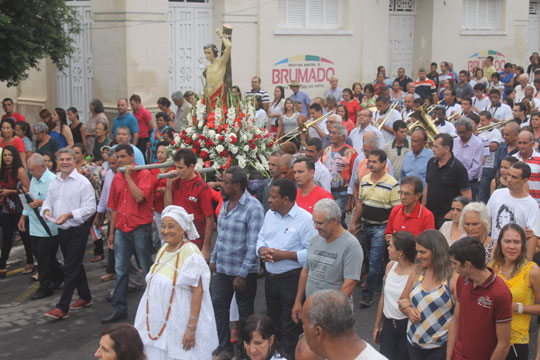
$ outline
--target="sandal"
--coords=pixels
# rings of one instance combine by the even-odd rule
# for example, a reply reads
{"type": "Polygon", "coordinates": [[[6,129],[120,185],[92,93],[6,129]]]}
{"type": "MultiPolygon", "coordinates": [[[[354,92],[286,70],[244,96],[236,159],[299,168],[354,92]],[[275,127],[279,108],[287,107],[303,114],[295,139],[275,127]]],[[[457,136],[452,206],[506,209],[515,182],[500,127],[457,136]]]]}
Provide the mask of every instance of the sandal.
{"type": "Polygon", "coordinates": [[[37,271],[32,277],[32,281],[39,281],[39,274],[37,271]]]}
{"type": "Polygon", "coordinates": [[[34,265],[32,264],[26,264],[25,269],[22,273],[24,275],[30,274],[34,272],[34,265]]]}

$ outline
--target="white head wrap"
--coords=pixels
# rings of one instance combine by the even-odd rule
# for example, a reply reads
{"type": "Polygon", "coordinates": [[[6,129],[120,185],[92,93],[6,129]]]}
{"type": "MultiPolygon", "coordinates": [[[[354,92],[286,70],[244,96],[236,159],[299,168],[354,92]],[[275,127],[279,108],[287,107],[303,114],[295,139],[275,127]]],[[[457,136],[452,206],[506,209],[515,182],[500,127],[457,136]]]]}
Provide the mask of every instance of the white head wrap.
{"type": "Polygon", "coordinates": [[[176,221],[182,228],[184,230],[186,237],[190,240],[194,240],[200,237],[193,222],[194,218],[192,214],[188,214],[183,207],[173,205],[169,205],[162,211],[161,216],[162,221],[165,217],[169,217],[176,221]]]}

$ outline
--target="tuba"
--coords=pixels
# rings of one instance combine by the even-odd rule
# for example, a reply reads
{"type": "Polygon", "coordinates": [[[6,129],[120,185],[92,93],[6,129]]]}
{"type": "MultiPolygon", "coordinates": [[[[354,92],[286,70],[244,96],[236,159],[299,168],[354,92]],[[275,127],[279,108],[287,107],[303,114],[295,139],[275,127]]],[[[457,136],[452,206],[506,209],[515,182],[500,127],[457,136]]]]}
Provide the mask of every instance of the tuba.
{"type": "Polygon", "coordinates": [[[408,134],[411,135],[415,129],[419,127],[423,129],[426,133],[428,137],[428,142],[433,142],[435,136],[439,134],[439,132],[432,119],[429,115],[426,110],[426,106],[424,104],[415,111],[409,115],[409,118],[416,120],[408,126],[408,134]]]}

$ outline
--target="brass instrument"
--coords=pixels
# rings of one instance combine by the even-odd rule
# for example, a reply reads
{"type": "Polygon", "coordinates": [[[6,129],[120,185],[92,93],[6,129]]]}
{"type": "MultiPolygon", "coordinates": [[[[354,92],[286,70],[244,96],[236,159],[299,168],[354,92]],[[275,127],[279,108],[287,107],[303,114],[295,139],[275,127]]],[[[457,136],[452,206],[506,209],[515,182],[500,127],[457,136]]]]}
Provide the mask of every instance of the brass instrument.
{"type": "Polygon", "coordinates": [[[455,118],[458,118],[462,116],[463,112],[463,110],[460,110],[460,111],[453,114],[446,119],[446,121],[453,122],[455,118]]]}
{"type": "Polygon", "coordinates": [[[408,134],[411,135],[415,129],[419,127],[423,129],[426,133],[428,137],[429,142],[433,142],[435,136],[439,134],[439,132],[432,119],[427,112],[425,105],[423,105],[411,114],[410,113],[409,118],[415,119],[415,122],[408,126],[408,134]]]}
{"type": "Polygon", "coordinates": [[[477,130],[480,133],[486,131],[490,131],[496,128],[504,127],[505,125],[513,119],[507,119],[509,120],[500,121],[486,126],[478,127],[477,130]]]}
{"type": "Polygon", "coordinates": [[[279,142],[285,138],[291,136],[287,141],[286,141],[282,143],[286,143],[290,141],[302,133],[307,133],[310,127],[314,126],[315,125],[321,121],[327,118],[335,113],[335,110],[332,110],[319,118],[310,122],[306,123],[299,123],[299,126],[289,132],[278,139],[277,142],[279,142]],[[291,135],[296,132],[298,132],[292,136],[291,135]]]}
{"type": "Polygon", "coordinates": [[[435,108],[437,106],[443,101],[445,100],[441,100],[437,102],[437,104],[430,105],[430,106],[424,111],[428,114],[432,112],[435,108]]]}
{"type": "Polygon", "coordinates": [[[392,112],[397,106],[398,104],[397,100],[387,111],[386,115],[385,116],[380,124],[377,124],[378,119],[375,119],[373,123],[373,126],[378,127],[376,128],[380,131],[385,124],[392,112]]]}

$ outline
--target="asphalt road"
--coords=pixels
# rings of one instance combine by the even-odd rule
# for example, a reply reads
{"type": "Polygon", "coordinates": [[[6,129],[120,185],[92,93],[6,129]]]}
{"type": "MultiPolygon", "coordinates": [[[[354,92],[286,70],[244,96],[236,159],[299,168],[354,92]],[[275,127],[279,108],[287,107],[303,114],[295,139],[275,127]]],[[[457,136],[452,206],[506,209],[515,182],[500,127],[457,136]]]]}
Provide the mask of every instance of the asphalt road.
{"type": "MultiPolygon", "coordinates": [[[[29,299],[39,284],[30,280],[30,275],[21,275],[24,259],[24,251],[19,241],[12,251],[7,278],[0,281],[0,359],[49,360],[82,359],[92,359],[99,342],[100,333],[106,326],[100,323],[101,318],[111,312],[111,305],[106,301],[106,297],[114,285],[114,282],[101,283],[98,278],[105,272],[105,261],[98,263],[91,263],[92,253],[92,243],[88,243],[85,265],[94,302],[93,306],[77,311],[70,311],[68,319],[58,321],[50,320],[43,315],[47,311],[53,309],[61,293],[58,289],[53,296],[35,301],[29,299]]],[[[371,339],[376,310],[377,298],[371,307],[365,309],[355,306],[354,313],[356,330],[361,337],[371,343],[371,339]]],[[[129,310],[129,322],[133,322],[138,304],[143,292],[142,290],[131,291],[128,296],[129,310]]],[[[264,279],[259,279],[255,308],[258,313],[265,313],[264,290],[264,279]]],[[[538,327],[534,316],[531,327],[530,359],[534,359],[538,327]]],[[[354,292],[355,304],[359,298],[359,289],[354,292]]]]}

